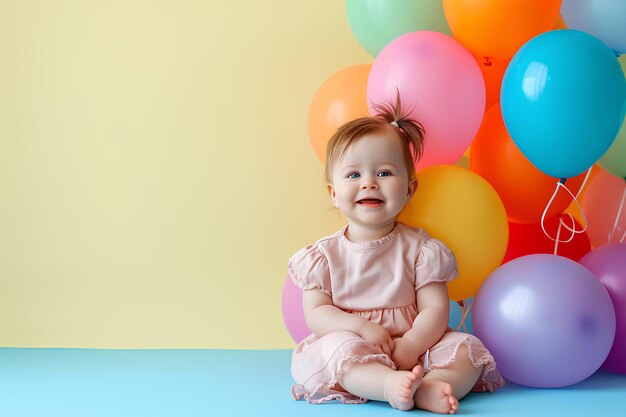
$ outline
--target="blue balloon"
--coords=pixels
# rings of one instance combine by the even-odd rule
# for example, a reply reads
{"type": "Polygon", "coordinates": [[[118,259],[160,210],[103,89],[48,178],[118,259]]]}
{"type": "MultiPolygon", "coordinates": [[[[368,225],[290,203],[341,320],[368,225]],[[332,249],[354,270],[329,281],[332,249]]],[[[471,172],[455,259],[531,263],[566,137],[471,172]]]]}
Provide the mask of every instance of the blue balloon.
{"type": "Polygon", "coordinates": [[[595,36],[606,44],[618,54],[626,53],[626,2],[623,0],[598,0],[594,1],[586,0],[563,0],[561,8],[561,15],[568,28],[580,30],[586,32],[595,36]]]}
{"type": "Polygon", "coordinates": [[[578,175],[592,166],[609,148],[619,131],[626,111],[626,79],[613,51],[594,36],[575,30],[556,30],[541,34],[533,38],[521,47],[512,59],[504,75],[501,91],[501,106],[503,119],[508,132],[520,150],[533,165],[546,174],[558,178],[568,178],[578,175]]]}
{"type": "MultiPolygon", "coordinates": [[[[449,322],[448,326],[454,330],[456,330],[460,325],[464,324],[467,331],[467,333],[472,334],[473,331],[471,321],[471,308],[474,298],[475,297],[470,297],[472,298],[463,301],[464,303],[469,304],[470,308],[466,316],[464,323],[462,323],[462,318],[463,312],[462,308],[457,301],[450,300],[449,322]]],[[[459,331],[465,332],[465,330],[462,326],[459,331]]]]}

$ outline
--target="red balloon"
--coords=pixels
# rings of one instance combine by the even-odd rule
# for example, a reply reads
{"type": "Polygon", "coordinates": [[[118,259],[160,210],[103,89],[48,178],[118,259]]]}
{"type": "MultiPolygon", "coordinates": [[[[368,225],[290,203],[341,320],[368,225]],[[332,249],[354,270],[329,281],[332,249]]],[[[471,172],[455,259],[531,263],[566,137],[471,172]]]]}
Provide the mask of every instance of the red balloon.
{"type": "MultiPolygon", "coordinates": [[[[523,256],[533,254],[554,254],[555,242],[545,235],[543,231],[540,223],[528,224],[509,222],[509,238],[507,250],[503,260],[503,264],[513,259],[523,256]]],[[[571,235],[570,231],[564,227],[561,227],[557,252],[558,255],[577,261],[591,250],[591,244],[586,232],[577,234],[573,237],[572,241],[565,243],[564,240],[568,240],[571,235]]],[[[551,237],[556,238],[560,219],[569,227],[572,228],[572,219],[566,215],[560,215],[550,219],[545,222],[545,226],[546,230],[551,237]]],[[[581,225],[574,219],[575,226],[575,230],[582,230],[581,225]]]]}

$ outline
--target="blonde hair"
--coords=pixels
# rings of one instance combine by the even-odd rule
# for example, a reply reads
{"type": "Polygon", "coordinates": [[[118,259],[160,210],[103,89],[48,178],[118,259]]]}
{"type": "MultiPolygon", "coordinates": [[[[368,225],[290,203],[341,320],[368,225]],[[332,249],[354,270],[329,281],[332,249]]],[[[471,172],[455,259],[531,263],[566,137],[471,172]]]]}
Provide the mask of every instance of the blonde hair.
{"type": "Polygon", "coordinates": [[[335,166],[349,147],[364,136],[373,133],[385,131],[393,131],[401,139],[405,164],[409,175],[409,180],[415,178],[415,165],[422,155],[425,130],[421,124],[402,112],[400,97],[398,92],[395,105],[391,103],[379,104],[373,104],[373,109],[376,114],[372,116],[355,119],[339,127],[327,143],[326,155],[325,176],[327,183],[332,183],[332,173],[335,166]]]}

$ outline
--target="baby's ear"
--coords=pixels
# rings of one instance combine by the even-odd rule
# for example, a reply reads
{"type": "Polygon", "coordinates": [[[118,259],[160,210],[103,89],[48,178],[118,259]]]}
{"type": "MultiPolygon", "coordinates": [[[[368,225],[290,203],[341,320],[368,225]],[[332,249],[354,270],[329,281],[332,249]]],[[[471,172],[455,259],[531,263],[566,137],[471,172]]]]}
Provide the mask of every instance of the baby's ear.
{"type": "Polygon", "coordinates": [[[413,179],[411,180],[410,180],[408,188],[408,196],[409,198],[413,196],[413,195],[416,191],[418,187],[418,181],[417,179],[413,179]]]}
{"type": "Polygon", "coordinates": [[[334,189],[331,183],[327,183],[327,188],[331,199],[335,207],[337,207],[336,196],[335,190],[334,189]]]}

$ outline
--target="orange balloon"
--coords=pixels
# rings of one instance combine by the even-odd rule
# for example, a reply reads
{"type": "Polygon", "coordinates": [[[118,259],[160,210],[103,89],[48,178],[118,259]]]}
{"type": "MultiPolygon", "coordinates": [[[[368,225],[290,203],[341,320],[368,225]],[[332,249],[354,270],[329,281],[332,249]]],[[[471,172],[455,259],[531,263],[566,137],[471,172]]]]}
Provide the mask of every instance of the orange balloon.
{"type": "Polygon", "coordinates": [[[474,56],[475,59],[479,65],[485,82],[486,92],[486,104],[485,108],[488,109],[493,105],[500,102],[500,91],[503,77],[510,60],[492,60],[474,56]]]}
{"type": "MultiPolygon", "coordinates": [[[[487,111],[477,135],[472,144],[470,162],[471,169],[487,180],[494,188],[502,200],[506,210],[509,220],[520,223],[539,223],[544,210],[554,192],[558,179],[547,175],[536,168],[523,154],[515,144],[506,130],[501,114],[500,105],[496,104],[487,111]]],[[[546,215],[546,220],[562,212],[571,203],[572,197],[565,191],[560,188],[546,215]]],[[[584,179],[586,172],[566,181],[567,188],[575,195],[578,191],[584,179]]]]}
{"type": "Polygon", "coordinates": [[[308,131],[311,144],[315,153],[322,163],[325,163],[326,155],[326,146],[333,133],[342,125],[351,120],[369,115],[366,96],[367,80],[372,64],[362,64],[348,67],[334,74],[323,83],[314,96],[309,109],[308,120],[308,131]]]}
{"type": "Polygon", "coordinates": [[[553,29],[560,12],[561,0],[442,0],[446,19],[454,37],[475,55],[495,59],[510,59],[522,45],[536,35],[553,29]]]}
{"type": "Polygon", "coordinates": [[[588,186],[581,201],[581,205],[586,217],[588,224],[588,228],[587,232],[591,241],[592,246],[596,247],[610,243],[614,243],[619,242],[622,236],[626,231],[626,208],[622,208],[621,214],[619,210],[626,187],[626,180],[613,175],[603,169],[598,169],[598,173],[589,181],[588,186]]]}

